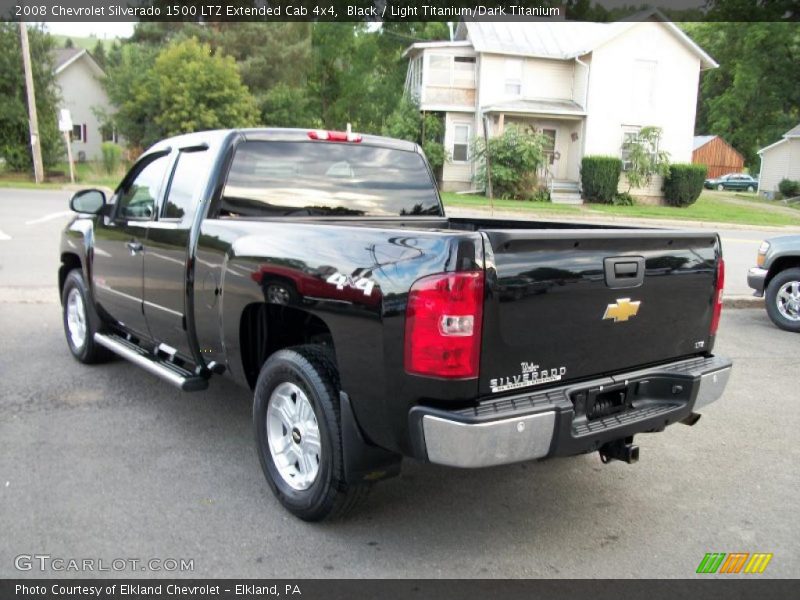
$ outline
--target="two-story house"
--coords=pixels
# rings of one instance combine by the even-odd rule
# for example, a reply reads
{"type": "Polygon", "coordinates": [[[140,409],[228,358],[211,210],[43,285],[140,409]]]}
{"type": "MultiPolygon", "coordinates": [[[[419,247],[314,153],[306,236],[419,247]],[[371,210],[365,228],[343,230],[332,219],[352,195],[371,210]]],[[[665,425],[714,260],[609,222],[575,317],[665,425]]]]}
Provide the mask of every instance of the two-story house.
{"type": "MultiPolygon", "coordinates": [[[[542,131],[549,139],[545,166],[539,178],[552,189],[554,201],[579,202],[580,161],[585,154],[623,156],[623,143],[627,136],[635,136],[644,125],[662,127],[660,149],[669,152],[672,162],[691,162],[699,77],[701,70],[717,67],[717,63],[673,23],[656,10],[635,16],[637,20],[603,23],[556,21],[514,22],[459,22],[452,41],[417,43],[406,49],[409,65],[405,90],[418,101],[421,109],[445,114],[445,144],[450,158],[443,167],[443,189],[459,191],[474,188],[475,165],[471,156],[471,140],[482,134],[485,120],[489,136],[498,135],[511,124],[542,131]]],[[[656,202],[661,194],[661,179],[655,178],[647,190],[633,190],[639,196],[656,202]]]]}
{"type": "Polygon", "coordinates": [[[104,141],[118,141],[116,133],[102,122],[102,115],[112,115],[113,108],[102,84],[105,73],[88,51],[82,48],[69,48],[57,49],[54,54],[55,75],[61,98],[59,109],[69,109],[73,124],[71,139],[72,153],[75,160],[82,161],[92,161],[101,159],[101,146],[104,141]]]}

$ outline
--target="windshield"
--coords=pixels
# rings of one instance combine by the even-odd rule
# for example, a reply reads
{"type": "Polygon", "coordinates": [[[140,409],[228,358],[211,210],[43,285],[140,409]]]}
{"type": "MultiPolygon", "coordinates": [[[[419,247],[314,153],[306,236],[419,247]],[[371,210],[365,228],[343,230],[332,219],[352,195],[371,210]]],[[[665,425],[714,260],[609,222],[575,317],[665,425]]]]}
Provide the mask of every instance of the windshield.
{"type": "Polygon", "coordinates": [[[220,217],[320,216],[375,216],[442,215],[435,186],[422,156],[416,152],[365,145],[309,141],[299,142],[280,142],[251,141],[240,144],[236,151],[223,193],[220,217]]]}

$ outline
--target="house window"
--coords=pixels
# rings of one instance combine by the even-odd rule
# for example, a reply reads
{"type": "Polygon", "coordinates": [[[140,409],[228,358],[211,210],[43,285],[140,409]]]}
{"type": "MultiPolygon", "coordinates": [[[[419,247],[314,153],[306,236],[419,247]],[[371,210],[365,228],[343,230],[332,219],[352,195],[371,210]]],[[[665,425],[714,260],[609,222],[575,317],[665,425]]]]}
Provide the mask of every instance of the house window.
{"type": "Polygon", "coordinates": [[[419,90],[422,84],[422,58],[417,56],[412,63],[412,83],[411,81],[412,88],[415,92],[419,90]]]}
{"type": "Polygon", "coordinates": [[[556,129],[542,129],[542,134],[547,140],[543,147],[543,152],[550,165],[554,165],[555,159],[556,129]]]}
{"type": "Polygon", "coordinates": [[[463,56],[442,55],[432,54],[429,58],[429,71],[428,84],[437,86],[475,87],[475,57],[463,56]]]}
{"type": "Polygon", "coordinates": [[[469,143],[471,126],[468,124],[454,124],[454,140],[452,152],[452,158],[453,162],[467,162],[469,159],[469,143]]]}
{"type": "Polygon", "coordinates": [[[455,86],[462,87],[474,87],[475,83],[475,57],[455,56],[454,58],[453,83],[455,86]]]}
{"type": "Polygon", "coordinates": [[[72,133],[72,141],[79,141],[86,142],[86,124],[78,124],[73,126],[72,133]]]}
{"type": "Polygon", "coordinates": [[[511,96],[522,96],[522,79],[523,61],[520,59],[507,59],[505,62],[505,94],[511,96]]]}
{"type": "Polygon", "coordinates": [[[118,139],[117,133],[114,127],[110,125],[106,124],[106,125],[101,126],[100,130],[102,142],[112,142],[117,143],[118,139]]]}
{"type": "Polygon", "coordinates": [[[452,56],[446,55],[439,55],[433,54],[429,56],[429,66],[428,83],[431,85],[450,86],[452,77],[452,56]]]}
{"type": "MultiPolygon", "coordinates": [[[[631,168],[630,153],[630,149],[631,145],[639,141],[639,137],[640,127],[623,127],[623,138],[621,150],[621,157],[623,164],[623,171],[627,171],[631,168]]],[[[650,144],[649,152],[653,157],[658,151],[658,139],[653,143],[650,144]]]]}

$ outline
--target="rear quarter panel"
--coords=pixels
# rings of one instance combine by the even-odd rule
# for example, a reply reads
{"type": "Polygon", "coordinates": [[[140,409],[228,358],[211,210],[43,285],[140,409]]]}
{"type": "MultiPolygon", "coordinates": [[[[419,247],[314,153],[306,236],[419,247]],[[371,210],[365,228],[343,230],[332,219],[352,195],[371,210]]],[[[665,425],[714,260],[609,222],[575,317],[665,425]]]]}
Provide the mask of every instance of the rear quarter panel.
{"type": "Polygon", "coordinates": [[[393,450],[405,444],[408,410],[421,396],[440,395],[446,398],[475,397],[478,382],[438,382],[406,375],[403,366],[403,336],[407,296],[414,281],[429,274],[483,266],[483,246],[480,234],[290,221],[211,219],[202,222],[196,257],[195,311],[199,343],[206,359],[224,362],[231,377],[246,385],[242,364],[240,332],[241,315],[249,304],[267,302],[262,283],[265,277],[280,277],[296,283],[299,299],[294,307],[320,318],[331,331],[343,390],[350,395],[359,423],[374,442],[393,450]]]}

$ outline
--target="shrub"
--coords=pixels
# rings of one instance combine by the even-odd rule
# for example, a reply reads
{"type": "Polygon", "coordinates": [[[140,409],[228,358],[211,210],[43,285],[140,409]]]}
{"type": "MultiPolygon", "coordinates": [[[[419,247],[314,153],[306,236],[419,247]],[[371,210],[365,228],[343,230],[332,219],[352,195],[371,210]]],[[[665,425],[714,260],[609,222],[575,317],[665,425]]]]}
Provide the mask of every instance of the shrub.
{"type": "MultiPolygon", "coordinates": [[[[544,163],[544,147],[548,140],[543,134],[524,130],[512,125],[506,128],[503,134],[489,139],[488,150],[491,172],[492,194],[500,198],[524,199],[533,197],[538,186],[536,170],[544,163]]],[[[475,157],[480,161],[476,179],[483,185],[487,184],[486,156],[487,152],[486,144],[482,138],[478,138],[473,145],[475,157]]]]}
{"type": "Polygon", "coordinates": [[[103,168],[107,175],[111,175],[115,174],[120,166],[122,154],[122,148],[118,145],[112,142],[103,142],[101,146],[103,168]]]}
{"type": "Polygon", "coordinates": [[[616,196],[623,162],[619,158],[608,156],[587,156],[582,159],[581,166],[581,180],[584,199],[590,202],[611,203],[616,196]]]}
{"type": "Polygon", "coordinates": [[[780,181],[778,185],[778,189],[781,195],[785,198],[791,198],[800,195],[800,181],[790,180],[785,178],[780,181]]]}
{"type": "Polygon", "coordinates": [[[707,175],[707,169],[705,165],[689,164],[672,164],[664,182],[665,202],[670,206],[685,207],[694,203],[699,197],[703,189],[703,185],[707,175]]]}
{"type": "Polygon", "coordinates": [[[635,204],[633,196],[627,192],[622,192],[615,195],[613,199],[613,204],[619,206],[632,206],[635,204]]]}
{"type": "Polygon", "coordinates": [[[530,201],[535,202],[551,202],[551,198],[549,190],[545,187],[540,187],[535,190],[530,198],[530,201]]]}

